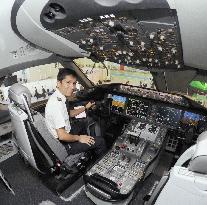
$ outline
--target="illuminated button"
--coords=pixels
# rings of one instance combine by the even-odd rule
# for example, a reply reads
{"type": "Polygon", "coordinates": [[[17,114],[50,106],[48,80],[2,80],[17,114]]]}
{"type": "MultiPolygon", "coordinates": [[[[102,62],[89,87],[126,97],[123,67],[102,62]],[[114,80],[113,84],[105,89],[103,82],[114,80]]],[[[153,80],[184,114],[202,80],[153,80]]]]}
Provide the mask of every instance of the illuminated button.
{"type": "Polygon", "coordinates": [[[154,39],[155,35],[154,34],[150,34],[150,39],[154,39]]]}
{"type": "Polygon", "coordinates": [[[109,25],[110,27],[114,27],[114,22],[113,21],[109,21],[109,25]]]}
{"type": "Polygon", "coordinates": [[[82,44],[86,44],[86,41],[82,40],[81,42],[82,44]]]}
{"type": "Polygon", "coordinates": [[[144,46],[145,44],[145,42],[141,42],[141,46],[144,46]]]}
{"type": "Polygon", "coordinates": [[[158,50],[161,51],[164,49],[160,46],[158,46],[158,50]]]}
{"type": "Polygon", "coordinates": [[[175,48],[172,48],[171,50],[174,55],[177,51],[175,48]]]}
{"type": "Polygon", "coordinates": [[[162,42],[165,38],[165,36],[163,35],[162,36],[161,34],[160,39],[162,42]]]}

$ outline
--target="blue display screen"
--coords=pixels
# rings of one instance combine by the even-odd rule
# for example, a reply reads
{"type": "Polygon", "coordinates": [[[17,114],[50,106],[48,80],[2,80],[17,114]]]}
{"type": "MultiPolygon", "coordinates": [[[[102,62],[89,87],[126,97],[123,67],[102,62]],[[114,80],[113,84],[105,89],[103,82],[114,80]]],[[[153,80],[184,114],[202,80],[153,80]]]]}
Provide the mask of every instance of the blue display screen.
{"type": "Polygon", "coordinates": [[[125,103],[126,101],[126,97],[115,95],[112,96],[113,101],[115,101],[125,103]]]}
{"type": "Polygon", "coordinates": [[[112,97],[113,101],[112,102],[112,106],[115,107],[124,109],[127,98],[122,96],[114,95],[112,97]]]}
{"type": "Polygon", "coordinates": [[[183,119],[185,121],[191,121],[198,122],[201,118],[202,117],[198,114],[186,111],[184,114],[183,119]]]}

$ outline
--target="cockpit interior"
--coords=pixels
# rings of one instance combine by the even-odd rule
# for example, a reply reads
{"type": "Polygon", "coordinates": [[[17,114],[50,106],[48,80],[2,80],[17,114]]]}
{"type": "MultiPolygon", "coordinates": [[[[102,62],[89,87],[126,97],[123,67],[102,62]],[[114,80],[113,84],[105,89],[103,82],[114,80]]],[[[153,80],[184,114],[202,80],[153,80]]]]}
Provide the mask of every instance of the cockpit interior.
{"type": "Polygon", "coordinates": [[[70,0],[3,0],[0,10],[0,173],[0,204],[15,204],[56,205],[60,204],[135,205],[172,205],[176,204],[205,205],[207,201],[207,94],[207,35],[205,11],[207,5],[206,1],[180,0],[78,0],[74,1],[70,0]],[[103,137],[107,150],[100,157],[89,151],[71,155],[64,143],[52,136],[45,121],[45,107],[48,100],[57,88],[57,74],[60,68],[69,68],[77,73],[77,82],[75,91],[66,101],[67,110],[78,109],[91,101],[94,105],[75,117],[70,117],[70,124],[87,123],[87,135],[103,137]]]}

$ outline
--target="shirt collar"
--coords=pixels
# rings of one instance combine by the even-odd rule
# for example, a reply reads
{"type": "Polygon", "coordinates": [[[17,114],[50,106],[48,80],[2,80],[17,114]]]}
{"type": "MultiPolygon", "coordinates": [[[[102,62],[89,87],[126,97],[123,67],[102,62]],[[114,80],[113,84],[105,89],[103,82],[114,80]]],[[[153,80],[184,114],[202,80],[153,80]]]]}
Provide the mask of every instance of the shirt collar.
{"type": "Polygon", "coordinates": [[[57,87],[56,92],[57,97],[61,98],[63,102],[66,102],[66,97],[60,92],[58,88],[57,87]]]}

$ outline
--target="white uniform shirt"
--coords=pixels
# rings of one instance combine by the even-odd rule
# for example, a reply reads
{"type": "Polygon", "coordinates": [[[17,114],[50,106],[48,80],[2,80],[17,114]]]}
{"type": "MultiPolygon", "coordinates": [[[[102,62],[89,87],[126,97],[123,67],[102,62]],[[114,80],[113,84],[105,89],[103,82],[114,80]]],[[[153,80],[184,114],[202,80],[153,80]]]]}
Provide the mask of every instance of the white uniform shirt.
{"type": "Polygon", "coordinates": [[[50,97],[47,103],[45,110],[45,116],[46,124],[48,128],[52,135],[56,138],[58,138],[58,136],[56,130],[57,129],[62,128],[64,127],[67,133],[69,133],[71,129],[71,125],[70,124],[68,111],[65,102],[66,102],[66,98],[57,88],[56,90],[50,97]]]}

